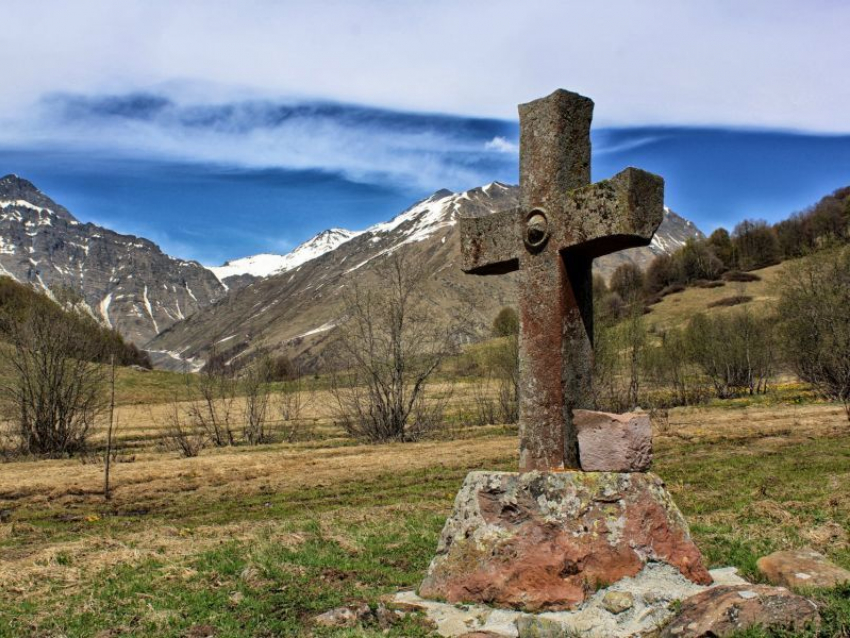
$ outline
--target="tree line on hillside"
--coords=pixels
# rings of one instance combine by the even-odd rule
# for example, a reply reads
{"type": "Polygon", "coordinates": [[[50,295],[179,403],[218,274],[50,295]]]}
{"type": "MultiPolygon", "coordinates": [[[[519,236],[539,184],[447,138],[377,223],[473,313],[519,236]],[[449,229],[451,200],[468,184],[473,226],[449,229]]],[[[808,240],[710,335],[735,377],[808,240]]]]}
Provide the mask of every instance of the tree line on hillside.
{"type": "Polygon", "coordinates": [[[82,356],[94,362],[107,363],[114,357],[116,364],[122,366],[136,365],[148,369],[152,367],[148,354],[123,338],[117,330],[105,327],[92,316],[79,294],[69,289],[60,289],[52,293],[52,299],[45,294],[5,276],[0,276],[0,342],[15,343],[17,333],[36,317],[41,317],[53,324],[67,324],[69,331],[76,337],[82,356]]]}
{"type": "Polygon", "coordinates": [[[611,277],[609,293],[618,296],[609,298],[608,305],[615,310],[623,305],[627,296],[635,290],[634,279],[639,279],[648,304],[654,303],[667,294],[676,292],[689,285],[707,285],[722,279],[729,281],[751,281],[746,273],[834,246],[850,243],[850,187],[845,187],[821,199],[817,204],[774,225],[770,225],[763,220],[743,220],[730,232],[724,228],[717,228],[706,240],[690,239],[674,253],[658,255],[650,264],[645,274],[632,264],[624,264],[611,277]]]}
{"type": "Polygon", "coordinates": [[[597,321],[595,357],[597,406],[619,412],[637,406],[665,408],[700,403],[712,397],[725,399],[744,394],[753,395],[765,392],[781,371],[790,372],[811,385],[823,397],[843,403],[850,420],[850,311],[850,246],[835,246],[817,251],[804,259],[786,261],[777,287],[778,299],[772,306],[753,308],[747,303],[722,312],[717,306],[749,301],[749,297],[730,297],[736,303],[720,304],[690,318],[683,326],[664,329],[649,325],[646,319],[647,286],[640,272],[627,267],[617,271],[608,289],[603,281],[597,280],[597,321]]]}
{"type": "Polygon", "coordinates": [[[618,266],[607,283],[600,277],[594,277],[597,323],[597,403],[618,411],[648,400],[662,404],[688,404],[702,401],[709,397],[728,398],[743,392],[750,394],[764,393],[780,367],[792,371],[830,398],[847,402],[846,380],[842,380],[841,362],[828,351],[850,341],[847,335],[847,316],[836,299],[850,301],[842,291],[850,287],[841,267],[846,267],[843,247],[850,243],[850,186],[821,199],[817,204],[772,226],[761,220],[744,220],[730,232],[720,227],[704,240],[690,239],[674,253],[656,256],[645,272],[631,262],[618,266]],[[774,309],[754,311],[746,304],[752,298],[739,293],[723,297],[710,304],[709,311],[693,317],[681,328],[649,330],[644,315],[665,296],[683,291],[686,287],[717,288],[730,283],[759,281],[761,276],[751,271],[786,262],[779,303],[774,309]],[[804,310],[803,297],[811,311],[823,312],[805,335],[806,322],[796,319],[804,310]],[[668,388],[668,393],[646,394],[649,388],[668,388]],[[732,312],[716,312],[715,308],[741,306],[732,312]],[[797,263],[790,260],[806,256],[808,261],[797,263]],[[829,288],[828,272],[836,288],[829,288]]]}

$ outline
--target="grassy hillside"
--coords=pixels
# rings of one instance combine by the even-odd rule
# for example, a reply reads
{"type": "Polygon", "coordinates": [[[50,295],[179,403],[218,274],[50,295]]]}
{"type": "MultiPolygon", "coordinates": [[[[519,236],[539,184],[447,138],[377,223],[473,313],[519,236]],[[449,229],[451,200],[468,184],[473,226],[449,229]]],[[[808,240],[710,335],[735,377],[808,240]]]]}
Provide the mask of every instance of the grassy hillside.
{"type": "Polygon", "coordinates": [[[667,295],[660,302],[649,307],[650,311],[646,318],[649,324],[660,329],[684,326],[697,313],[723,313],[746,306],[761,310],[768,308],[777,298],[777,286],[788,261],[784,263],[748,273],[759,277],[759,281],[747,282],[719,282],[721,286],[711,288],[689,287],[680,292],[667,295]],[[750,297],[749,301],[731,306],[722,305],[723,301],[733,297],[750,297]]]}
{"type": "Polygon", "coordinates": [[[151,367],[147,354],[128,342],[116,331],[108,328],[99,323],[82,309],[78,299],[70,292],[59,293],[58,300],[56,296],[49,297],[42,292],[5,276],[0,276],[0,341],[9,341],[16,330],[25,325],[30,316],[50,316],[58,323],[69,325],[80,341],[88,344],[88,351],[94,353],[98,361],[105,362],[114,356],[116,364],[125,366],[134,365],[147,368],[151,367]]]}

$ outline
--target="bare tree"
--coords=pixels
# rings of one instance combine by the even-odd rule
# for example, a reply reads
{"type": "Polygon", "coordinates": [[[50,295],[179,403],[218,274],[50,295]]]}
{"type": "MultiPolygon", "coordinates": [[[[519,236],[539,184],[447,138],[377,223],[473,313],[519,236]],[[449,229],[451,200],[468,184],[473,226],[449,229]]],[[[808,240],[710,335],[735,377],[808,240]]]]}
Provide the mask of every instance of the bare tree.
{"type": "Polygon", "coordinates": [[[279,397],[278,410],[283,437],[287,442],[292,443],[305,434],[306,422],[303,417],[305,410],[315,402],[315,388],[308,380],[299,366],[294,366],[290,372],[290,379],[284,385],[279,397]]]}
{"type": "Polygon", "coordinates": [[[243,438],[249,445],[257,445],[268,441],[269,434],[267,428],[269,417],[270,389],[269,385],[272,373],[272,359],[267,355],[262,355],[257,358],[244,370],[241,381],[242,390],[245,398],[245,406],[243,432],[243,438]]]}
{"type": "Polygon", "coordinates": [[[169,404],[169,411],[165,417],[164,432],[162,438],[162,443],[165,449],[178,452],[184,458],[196,457],[206,445],[208,438],[206,434],[176,401],[169,404]]]}
{"type": "Polygon", "coordinates": [[[518,422],[519,414],[519,338],[518,331],[499,340],[492,353],[491,366],[498,384],[498,412],[499,422],[512,424],[518,422]]]}
{"type": "Polygon", "coordinates": [[[740,270],[751,270],[765,267],[777,263],[781,255],[781,247],[775,230],[763,220],[744,220],[736,226],[732,235],[735,262],[740,270]]]}
{"type": "Polygon", "coordinates": [[[484,375],[476,375],[467,391],[469,398],[467,404],[468,408],[463,411],[464,419],[467,425],[478,426],[495,424],[500,421],[498,401],[493,394],[493,376],[490,368],[484,368],[484,375]]]}
{"type": "Polygon", "coordinates": [[[411,440],[421,435],[424,423],[417,421],[430,413],[426,420],[432,421],[433,412],[425,406],[425,390],[432,376],[452,345],[450,330],[435,321],[424,293],[425,273],[419,265],[406,258],[403,253],[396,252],[386,258],[377,270],[377,282],[370,290],[356,284],[348,291],[345,300],[345,321],[338,327],[335,345],[335,372],[332,376],[332,392],[336,402],[339,421],[351,436],[370,441],[411,440]]]}
{"type": "Polygon", "coordinates": [[[189,416],[199,429],[205,432],[210,442],[217,447],[234,445],[236,441],[235,424],[235,407],[238,390],[238,383],[234,372],[230,366],[208,366],[197,378],[197,390],[199,397],[192,401],[188,409],[189,416]]]}
{"type": "Polygon", "coordinates": [[[0,400],[15,423],[22,450],[28,453],[53,456],[73,455],[84,451],[89,436],[105,406],[105,369],[95,362],[102,356],[97,341],[80,337],[75,328],[76,324],[59,311],[46,310],[28,313],[22,317],[3,319],[3,327],[12,347],[0,349],[0,356],[7,372],[0,379],[0,400]]]}
{"type": "MultiPolygon", "coordinates": [[[[609,291],[619,295],[621,299],[630,303],[633,298],[641,293],[645,285],[645,277],[643,272],[639,266],[632,262],[625,262],[616,268],[611,277],[610,282],[608,287],[609,291]]],[[[604,290],[599,292],[604,294],[604,290]]]]}
{"type": "Polygon", "coordinates": [[[670,390],[670,394],[647,393],[646,397],[650,410],[660,410],[679,405],[693,405],[703,403],[710,395],[710,390],[702,381],[702,376],[697,374],[692,363],[693,358],[689,344],[682,329],[673,327],[658,334],[658,343],[645,349],[642,365],[645,377],[658,389],[670,390]]]}
{"type": "Polygon", "coordinates": [[[685,331],[692,360],[713,383],[718,398],[728,398],[742,391],[752,395],[766,392],[770,380],[775,370],[776,357],[772,329],[775,321],[772,317],[754,315],[746,305],[740,310],[729,314],[695,315],[685,331]]]}
{"type": "Polygon", "coordinates": [[[850,421],[850,310],[850,247],[839,250],[826,251],[803,260],[789,263],[784,270],[780,293],[779,310],[785,346],[785,358],[799,377],[810,383],[824,396],[842,402],[850,421]]]}

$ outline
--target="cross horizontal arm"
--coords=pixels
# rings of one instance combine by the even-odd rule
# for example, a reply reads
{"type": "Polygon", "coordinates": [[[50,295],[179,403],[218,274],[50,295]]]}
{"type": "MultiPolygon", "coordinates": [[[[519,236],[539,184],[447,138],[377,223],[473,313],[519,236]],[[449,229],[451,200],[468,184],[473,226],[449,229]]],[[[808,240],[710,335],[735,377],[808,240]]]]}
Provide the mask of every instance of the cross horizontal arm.
{"type": "Polygon", "coordinates": [[[508,209],[480,217],[460,217],[462,268],[464,272],[481,275],[488,274],[504,274],[518,270],[521,245],[521,236],[519,228],[520,216],[518,209],[508,209]]]}
{"type": "Polygon", "coordinates": [[[553,228],[551,240],[560,250],[569,249],[578,251],[592,258],[627,248],[648,245],[663,219],[663,205],[664,183],[661,177],[639,169],[627,168],[612,178],[570,191],[564,210],[551,215],[553,228]]]}

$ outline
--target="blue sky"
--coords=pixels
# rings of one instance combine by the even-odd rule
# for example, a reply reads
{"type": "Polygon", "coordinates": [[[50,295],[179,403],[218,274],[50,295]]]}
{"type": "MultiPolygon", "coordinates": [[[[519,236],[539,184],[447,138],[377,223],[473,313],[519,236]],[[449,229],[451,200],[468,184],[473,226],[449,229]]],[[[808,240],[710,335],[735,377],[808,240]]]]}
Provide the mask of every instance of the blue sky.
{"type": "Polygon", "coordinates": [[[151,238],[172,254],[211,264],[257,252],[283,252],[328,226],[359,228],[387,218],[439,188],[464,189],[494,181],[517,182],[515,105],[564,86],[595,98],[594,178],[604,178],[631,164],[660,173],[667,179],[667,204],[707,230],[751,216],[777,220],[850,182],[850,85],[842,81],[850,55],[850,4],[839,2],[760,1],[692,3],[664,0],[582,3],[557,0],[435,0],[429,3],[247,0],[239,3],[81,0],[76,3],[4,1],[4,21],[38,26],[39,45],[34,47],[29,28],[0,31],[0,49],[14,57],[4,68],[4,89],[0,94],[0,173],[17,173],[30,179],[83,220],[151,238]]]}

